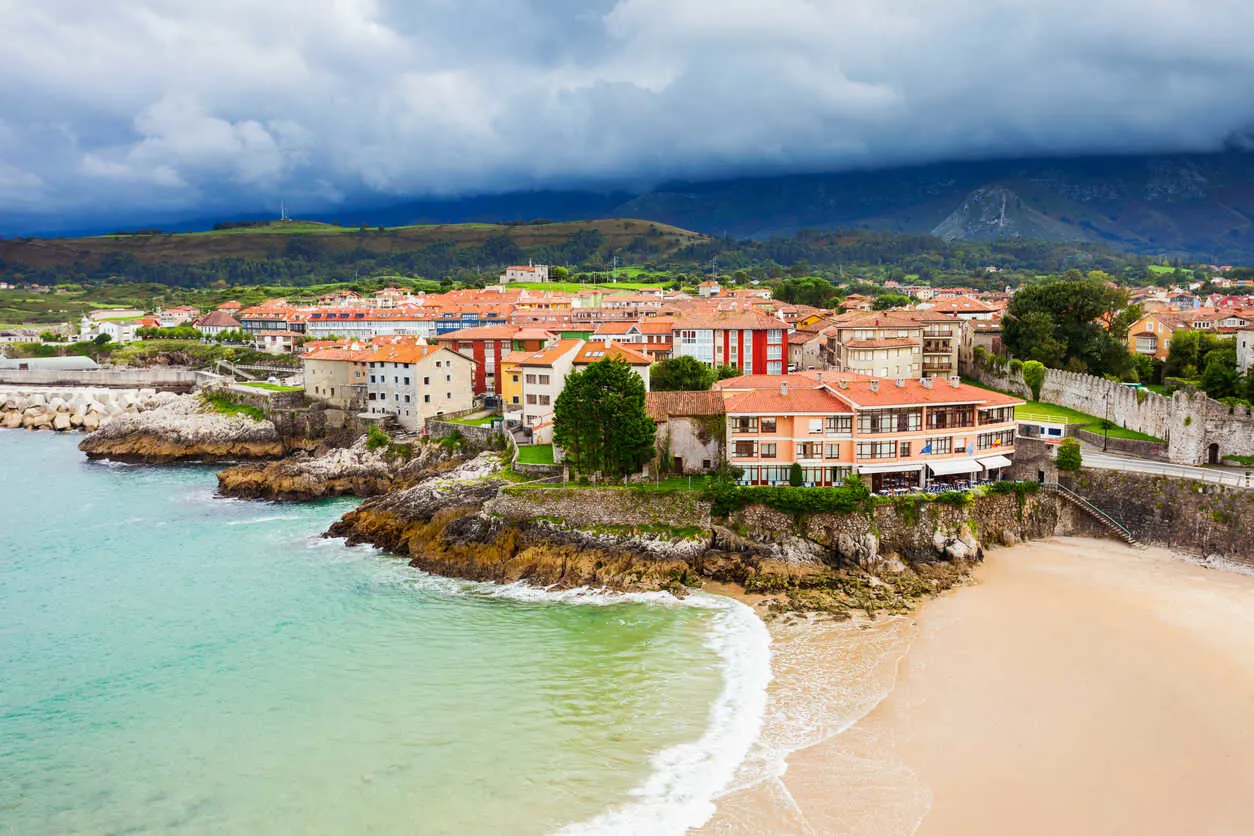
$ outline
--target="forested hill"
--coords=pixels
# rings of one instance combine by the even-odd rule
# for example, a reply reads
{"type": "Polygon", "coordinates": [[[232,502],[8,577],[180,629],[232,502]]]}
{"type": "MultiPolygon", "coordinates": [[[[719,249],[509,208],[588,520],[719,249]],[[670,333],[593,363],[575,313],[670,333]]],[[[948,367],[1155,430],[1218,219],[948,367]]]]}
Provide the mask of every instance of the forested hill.
{"type": "Polygon", "coordinates": [[[230,284],[310,284],[325,280],[378,273],[435,277],[488,274],[508,264],[535,262],[559,265],[600,265],[617,254],[625,263],[664,260],[705,239],[702,235],[664,224],[627,219],[556,223],[538,220],[525,223],[492,224],[480,223],[383,227],[347,227],[302,221],[225,223],[213,231],[169,234],[154,229],[80,238],[0,238],[0,279],[48,284],[70,281],[145,281],[171,286],[200,287],[219,282],[230,284]]]}

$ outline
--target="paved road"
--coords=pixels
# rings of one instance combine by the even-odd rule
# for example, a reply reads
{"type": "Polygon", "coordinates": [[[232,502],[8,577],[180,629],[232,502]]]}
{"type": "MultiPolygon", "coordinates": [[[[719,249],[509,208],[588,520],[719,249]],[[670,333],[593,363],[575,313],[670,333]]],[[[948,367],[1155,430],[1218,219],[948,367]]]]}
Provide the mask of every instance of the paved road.
{"type": "Polygon", "coordinates": [[[1105,469],[1111,469],[1185,478],[1199,481],[1254,489],[1254,467],[1248,471],[1234,468],[1200,467],[1165,463],[1118,454],[1104,453],[1099,450],[1085,448],[1082,453],[1084,466],[1105,469]]]}

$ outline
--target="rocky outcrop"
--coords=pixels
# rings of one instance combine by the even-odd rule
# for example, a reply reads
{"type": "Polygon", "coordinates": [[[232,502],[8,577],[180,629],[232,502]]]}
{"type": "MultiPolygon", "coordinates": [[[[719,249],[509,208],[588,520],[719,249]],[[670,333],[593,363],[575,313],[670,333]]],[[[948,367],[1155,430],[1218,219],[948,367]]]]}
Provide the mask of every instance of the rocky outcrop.
{"type": "Polygon", "coordinates": [[[495,474],[498,457],[486,454],[454,470],[411,488],[370,499],[336,523],[327,535],[373,545],[409,558],[414,567],[438,574],[504,583],[524,580],[539,586],[558,588],[591,587],[627,591],[667,590],[679,594],[707,579],[739,584],[749,591],[777,596],[780,608],[818,610],[843,618],[853,611],[907,611],[918,598],[959,584],[983,554],[984,543],[1002,544],[1052,534],[1059,517],[1056,503],[1051,496],[989,495],[961,507],[939,503],[878,503],[848,514],[814,514],[797,517],[763,506],[749,506],[725,520],[712,519],[710,504],[697,495],[624,489],[512,488],[495,474]]]}
{"type": "Polygon", "coordinates": [[[238,415],[226,415],[216,412],[197,395],[174,396],[158,409],[117,416],[84,438],[79,447],[89,458],[150,463],[166,463],[178,461],[195,461],[208,462],[280,457],[288,451],[272,423],[238,415]]]}
{"type": "Polygon", "coordinates": [[[88,432],[94,431],[114,418],[124,415],[133,415],[163,407],[177,399],[176,395],[151,389],[123,389],[36,387],[0,387],[0,427],[8,429],[42,429],[58,431],[80,430],[88,432]]]}
{"type": "Polygon", "coordinates": [[[347,495],[369,497],[408,487],[435,475],[455,462],[448,447],[433,443],[417,445],[408,459],[386,448],[370,450],[364,436],[349,447],[328,450],[316,456],[300,451],[289,457],[276,462],[241,464],[218,472],[219,493],[237,498],[276,500],[310,500],[325,497],[347,495]]]}

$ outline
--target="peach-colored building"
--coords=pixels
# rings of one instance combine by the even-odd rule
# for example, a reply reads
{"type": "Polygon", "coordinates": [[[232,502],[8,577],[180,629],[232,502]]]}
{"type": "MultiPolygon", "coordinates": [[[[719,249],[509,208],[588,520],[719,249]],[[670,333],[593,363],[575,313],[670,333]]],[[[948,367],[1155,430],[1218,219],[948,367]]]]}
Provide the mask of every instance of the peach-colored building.
{"type": "Polygon", "coordinates": [[[758,485],[787,484],[793,462],[801,465],[805,485],[824,486],[839,485],[850,473],[858,473],[876,490],[1000,478],[1013,457],[1015,436],[1014,407],[1023,400],[964,384],[955,377],[894,380],[814,372],[765,380],[763,376],[730,379],[718,385],[726,398],[728,461],[744,470],[741,483],[758,485]]]}

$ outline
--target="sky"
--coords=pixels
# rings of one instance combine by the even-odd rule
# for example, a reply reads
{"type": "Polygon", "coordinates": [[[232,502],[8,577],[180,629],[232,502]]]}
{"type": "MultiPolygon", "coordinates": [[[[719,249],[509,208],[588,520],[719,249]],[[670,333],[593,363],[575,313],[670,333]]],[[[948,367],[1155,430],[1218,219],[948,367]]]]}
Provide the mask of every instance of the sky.
{"type": "Polygon", "coordinates": [[[667,179],[884,166],[952,159],[1101,152],[1208,151],[1254,125],[1254,3],[1239,0],[593,0],[0,0],[0,215],[68,225],[91,218],[190,217],[276,210],[281,199],[299,215],[351,204],[571,186],[642,189],[667,179]]]}

